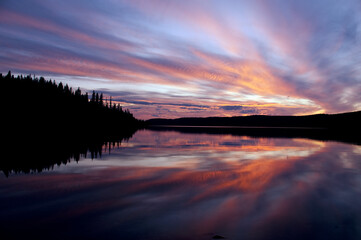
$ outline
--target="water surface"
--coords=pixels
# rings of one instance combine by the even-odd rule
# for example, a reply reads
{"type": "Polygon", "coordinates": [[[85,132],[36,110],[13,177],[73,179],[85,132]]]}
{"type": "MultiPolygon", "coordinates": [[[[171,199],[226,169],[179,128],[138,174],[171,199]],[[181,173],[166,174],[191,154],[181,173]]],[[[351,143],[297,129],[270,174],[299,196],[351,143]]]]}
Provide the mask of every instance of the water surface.
{"type": "Polygon", "coordinates": [[[65,165],[55,165],[52,170],[29,174],[15,173],[0,176],[0,230],[5,239],[210,239],[222,238],[231,239],[361,239],[361,146],[329,141],[318,141],[306,139],[278,138],[256,138],[223,134],[195,134],[170,131],[157,131],[143,130],[138,132],[127,142],[123,142],[118,146],[103,146],[101,158],[82,157],[79,161],[71,161],[65,165]]]}

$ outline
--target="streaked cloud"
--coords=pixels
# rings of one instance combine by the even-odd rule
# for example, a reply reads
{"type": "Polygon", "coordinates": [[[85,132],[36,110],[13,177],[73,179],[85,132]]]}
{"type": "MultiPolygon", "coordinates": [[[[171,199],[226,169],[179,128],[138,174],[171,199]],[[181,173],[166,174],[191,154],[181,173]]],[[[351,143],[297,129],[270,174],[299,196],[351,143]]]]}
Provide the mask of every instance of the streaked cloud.
{"type": "Polygon", "coordinates": [[[116,99],[140,118],[198,116],[227,116],[247,114],[289,114],[296,115],[325,112],[332,113],[361,109],[361,68],[359,64],[361,60],[361,3],[356,0],[349,0],[345,2],[320,0],[314,1],[293,1],[279,0],[271,2],[262,0],[252,1],[165,1],[85,1],[81,0],[60,2],[33,0],[6,1],[0,2],[0,72],[5,73],[10,69],[16,74],[35,74],[66,82],[75,87],[80,86],[84,91],[100,90],[116,99]]]}

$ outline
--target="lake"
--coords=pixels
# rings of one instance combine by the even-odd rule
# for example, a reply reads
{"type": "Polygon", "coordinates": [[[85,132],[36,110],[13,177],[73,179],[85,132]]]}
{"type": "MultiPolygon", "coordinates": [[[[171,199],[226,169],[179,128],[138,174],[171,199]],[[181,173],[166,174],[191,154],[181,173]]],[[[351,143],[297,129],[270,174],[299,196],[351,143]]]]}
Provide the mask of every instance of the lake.
{"type": "MultiPolygon", "coordinates": [[[[101,149],[101,157],[94,158],[94,154],[83,155],[78,161],[70,160],[39,172],[21,173],[10,172],[8,177],[2,172],[0,178],[0,232],[3,239],[228,239],[361,239],[361,146],[333,141],[320,141],[303,138],[275,138],[242,136],[229,134],[185,133],[174,131],[139,130],[127,141],[104,145],[101,149]]],[[[35,158],[32,154],[28,160],[35,158]]],[[[21,152],[21,143],[18,147],[21,152]]]]}

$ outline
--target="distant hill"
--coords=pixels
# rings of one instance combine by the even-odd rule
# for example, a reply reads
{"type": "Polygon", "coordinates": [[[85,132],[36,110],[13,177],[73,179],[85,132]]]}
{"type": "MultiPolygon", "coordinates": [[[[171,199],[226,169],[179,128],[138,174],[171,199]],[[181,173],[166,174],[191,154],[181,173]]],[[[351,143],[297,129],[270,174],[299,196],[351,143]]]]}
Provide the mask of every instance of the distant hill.
{"type": "Polygon", "coordinates": [[[151,126],[158,125],[163,125],[200,126],[227,126],[250,127],[285,128],[314,128],[337,129],[361,129],[361,110],[356,112],[354,112],[335,114],[323,114],[300,116],[274,116],[260,115],[246,116],[224,117],[189,118],[167,119],[151,119],[146,121],[147,124],[151,126]]]}

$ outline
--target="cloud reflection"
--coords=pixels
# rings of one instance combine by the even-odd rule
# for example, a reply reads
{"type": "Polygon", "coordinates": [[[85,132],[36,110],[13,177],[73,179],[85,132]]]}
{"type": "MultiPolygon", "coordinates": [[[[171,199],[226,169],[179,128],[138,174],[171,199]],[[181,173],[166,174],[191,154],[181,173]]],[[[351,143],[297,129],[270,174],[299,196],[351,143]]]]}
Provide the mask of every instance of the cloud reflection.
{"type": "Polygon", "coordinates": [[[140,131],[129,142],[122,144],[118,150],[114,149],[108,154],[104,148],[103,158],[98,160],[86,159],[60,167],[51,172],[28,176],[14,176],[0,182],[0,204],[4,207],[0,216],[0,221],[7,229],[7,233],[13,228],[15,237],[22,233],[14,230],[28,226],[27,234],[32,234],[40,230],[45,239],[51,237],[71,238],[77,236],[97,238],[150,239],[208,239],[217,234],[233,239],[247,238],[260,239],[292,238],[297,239],[327,237],[331,239],[342,237],[355,240],[361,236],[361,231],[353,226],[359,226],[361,209],[357,201],[360,196],[360,147],[332,142],[321,142],[303,139],[289,139],[255,138],[228,135],[182,134],[174,132],[162,132],[140,131]],[[57,225],[68,226],[61,231],[54,229],[57,225]],[[41,207],[46,212],[37,211],[41,207]]]}

